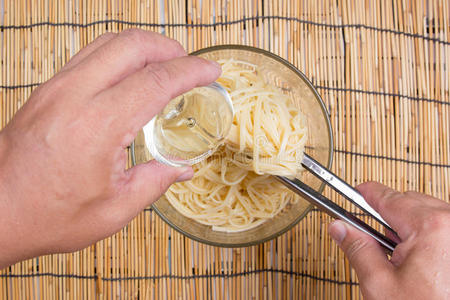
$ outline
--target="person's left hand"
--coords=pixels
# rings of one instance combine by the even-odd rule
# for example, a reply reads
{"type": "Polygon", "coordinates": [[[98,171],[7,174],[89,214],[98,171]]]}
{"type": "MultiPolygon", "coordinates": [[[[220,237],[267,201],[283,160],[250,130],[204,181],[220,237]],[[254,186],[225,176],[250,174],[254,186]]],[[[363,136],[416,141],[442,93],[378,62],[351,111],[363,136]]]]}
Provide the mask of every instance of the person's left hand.
{"type": "Polygon", "coordinates": [[[62,70],[51,79],[37,88],[24,106],[0,134],[0,268],[22,259],[44,254],[77,250],[87,246],[118,231],[143,209],[157,199],[173,182],[188,179],[193,175],[191,168],[173,168],[153,162],[126,170],[126,147],[130,145],[139,130],[174,97],[195,87],[212,83],[220,74],[220,67],[215,63],[196,57],[187,56],[179,43],[155,33],[138,30],[128,30],[118,34],[106,33],[78,53],[62,70]]]}

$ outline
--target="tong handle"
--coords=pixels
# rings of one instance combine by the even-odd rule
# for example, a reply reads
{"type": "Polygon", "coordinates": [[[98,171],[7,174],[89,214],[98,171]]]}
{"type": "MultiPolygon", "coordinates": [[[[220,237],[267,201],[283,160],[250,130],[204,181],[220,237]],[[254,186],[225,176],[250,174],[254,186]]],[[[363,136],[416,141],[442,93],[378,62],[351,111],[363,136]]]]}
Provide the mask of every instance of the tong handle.
{"type": "Polygon", "coordinates": [[[338,218],[346,222],[369,235],[379,242],[387,251],[390,255],[397,244],[388,238],[341,207],[302,182],[297,179],[292,180],[281,176],[274,176],[286,186],[295,192],[303,196],[308,201],[333,217],[338,218]]]}
{"type": "Polygon", "coordinates": [[[394,232],[387,222],[369,205],[358,191],[322,165],[311,157],[305,153],[304,154],[301,164],[304,167],[320,179],[330,186],[340,194],[357,206],[371,217],[391,231],[394,232]]]}

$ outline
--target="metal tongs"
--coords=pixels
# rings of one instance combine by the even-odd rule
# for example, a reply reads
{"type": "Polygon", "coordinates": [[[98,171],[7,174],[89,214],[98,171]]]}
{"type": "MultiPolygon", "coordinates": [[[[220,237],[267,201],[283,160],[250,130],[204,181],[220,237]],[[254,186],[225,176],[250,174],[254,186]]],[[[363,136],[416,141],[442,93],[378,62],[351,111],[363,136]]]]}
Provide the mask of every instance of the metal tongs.
{"type": "MultiPolygon", "coordinates": [[[[291,179],[281,176],[274,176],[281,182],[291,190],[301,195],[307,200],[331,216],[342,220],[371,236],[376,240],[391,254],[397,244],[392,240],[366,223],[327,198],[304,183],[297,179],[291,179]]],[[[305,153],[301,162],[302,166],[335,190],[362,210],[375,220],[393,233],[396,234],[388,224],[365,200],[359,192],[311,157],[305,153]]]]}

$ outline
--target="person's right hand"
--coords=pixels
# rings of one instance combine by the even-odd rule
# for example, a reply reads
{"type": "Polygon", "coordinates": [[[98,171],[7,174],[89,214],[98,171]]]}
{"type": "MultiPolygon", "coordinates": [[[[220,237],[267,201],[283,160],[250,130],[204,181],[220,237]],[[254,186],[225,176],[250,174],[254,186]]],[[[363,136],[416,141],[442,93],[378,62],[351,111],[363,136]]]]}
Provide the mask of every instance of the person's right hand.
{"type": "Polygon", "coordinates": [[[359,186],[358,189],[367,201],[392,227],[398,234],[401,240],[393,253],[391,260],[389,261],[382,248],[374,239],[341,221],[334,221],[329,228],[330,234],[343,250],[358,275],[363,296],[367,299],[450,299],[450,205],[433,197],[414,192],[400,193],[378,183],[366,183],[359,186]]]}

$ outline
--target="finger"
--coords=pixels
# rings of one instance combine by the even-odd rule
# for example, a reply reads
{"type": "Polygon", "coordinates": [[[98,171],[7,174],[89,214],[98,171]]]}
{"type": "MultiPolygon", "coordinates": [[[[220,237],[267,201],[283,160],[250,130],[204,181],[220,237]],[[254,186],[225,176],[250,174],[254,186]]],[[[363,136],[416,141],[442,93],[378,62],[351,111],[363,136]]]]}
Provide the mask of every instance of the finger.
{"type": "Polygon", "coordinates": [[[193,175],[193,171],[191,167],[175,168],[160,163],[155,160],[153,160],[145,164],[138,165],[128,170],[127,171],[129,178],[126,188],[127,198],[128,199],[124,205],[126,205],[125,209],[130,210],[132,214],[136,214],[143,209],[161,197],[172,183],[191,179],[193,175]]]}
{"type": "Polygon", "coordinates": [[[186,55],[186,53],[180,44],[176,41],[153,32],[135,29],[131,29],[122,32],[89,55],[73,69],[73,80],[75,81],[86,90],[96,93],[101,91],[117,83],[127,76],[135,72],[150,63],[154,62],[165,61],[177,57],[186,55]]]}
{"type": "Polygon", "coordinates": [[[64,66],[61,70],[66,71],[74,67],[80,63],[80,62],[91,54],[96,50],[117,36],[117,33],[108,32],[103,34],[98,37],[92,42],[82,49],[69,60],[64,66]]]}
{"type": "Polygon", "coordinates": [[[405,197],[404,194],[394,190],[386,186],[376,182],[368,182],[357,186],[357,188],[365,199],[386,221],[398,234],[401,239],[404,240],[408,237],[411,232],[411,219],[414,214],[413,209],[417,204],[417,199],[413,198],[405,197]]]}
{"type": "Polygon", "coordinates": [[[361,283],[368,285],[372,285],[370,282],[375,283],[380,278],[385,278],[391,276],[391,272],[393,272],[393,267],[390,262],[389,262],[385,253],[377,241],[368,235],[351,226],[340,220],[337,220],[329,225],[329,233],[339,246],[343,250],[351,265],[355,270],[361,283]]]}
{"type": "Polygon", "coordinates": [[[396,244],[400,244],[402,241],[398,235],[390,230],[386,229],[385,232],[386,237],[391,240],[395,242],[396,244]]]}
{"type": "Polygon", "coordinates": [[[429,195],[413,191],[407,191],[403,193],[405,197],[409,198],[413,198],[417,200],[416,203],[419,204],[425,204],[430,207],[433,207],[439,209],[447,207],[449,205],[444,201],[442,200],[429,195]]]}
{"type": "Polygon", "coordinates": [[[115,86],[101,93],[99,103],[99,108],[104,114],[106,110],[110,116],[114,116],[117,118],[111,122],[112,126],[108,126],[107,130],[112,130],[121,135],[127,135],[126,140],[122,141],[122,145],[128,145],[132,140],[138,131],[173,98],[198,86],[204,86],[212,82],[217,79],[221,72],[220,66],[216,63],[194,56],[187,56],[160,63],[152,64],[128,77],[115,86]]]}

